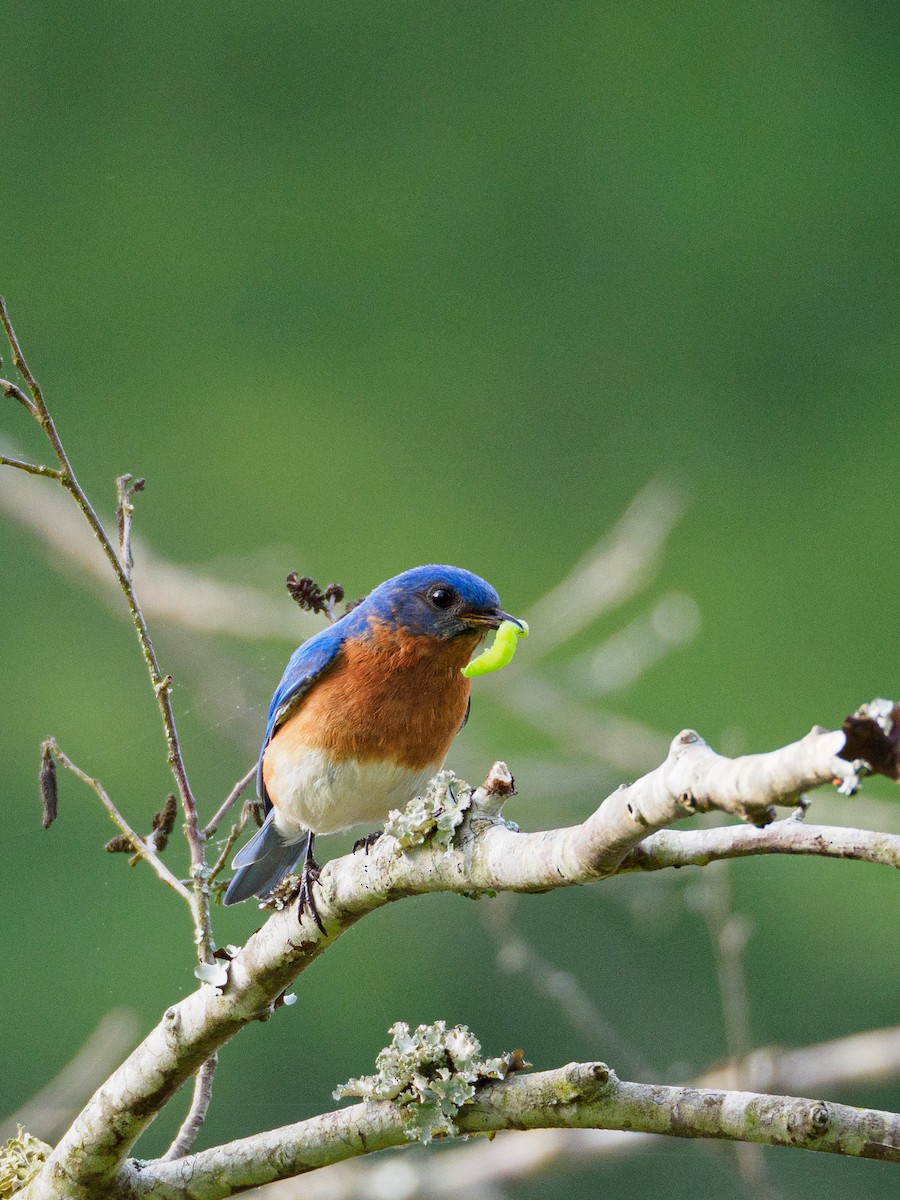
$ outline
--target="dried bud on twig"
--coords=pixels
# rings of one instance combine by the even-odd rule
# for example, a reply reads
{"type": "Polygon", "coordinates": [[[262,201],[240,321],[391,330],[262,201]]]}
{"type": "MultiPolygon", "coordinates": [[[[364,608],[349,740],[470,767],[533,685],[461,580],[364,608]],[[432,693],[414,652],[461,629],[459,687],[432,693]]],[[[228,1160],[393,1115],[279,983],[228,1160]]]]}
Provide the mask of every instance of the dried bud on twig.
{"type": "Polygon", "coordinates": [[[105,850],[110,853],[124,853],[133,854],[135,850],[135,846],[130,838],[124,835],[117,835],[108,841],[105,845],[105,850]]]}
{"type": "Polygon", "coordinates": [[[131,552],[131,527],[134,509],[130,498],[136,493],[144,490],[146,482],[144,478],[135,479],[131,474],[124,474],[117,479],[117,509],[116,513],[121,562],[127,577],[133,566],[133,560],[131,552]]]}
{"type": "MultiPolygon", "coordinates": [[[[341,584],[333,583],[322,589],[311,577],[299,577],[295,571],[287,575],[286,585],[291,596],[304,610],[326,615],[330,621],[336,620],[335,607],[344,599],[345,591],[341,584]]],[[[353,601],[345,607],[347,613],[361,601],[353,601]]]]}
{"type": "Polygon", "coordinates": [[[293,600],[305,610],[315,613],[324,612],[326,606],[323,592],[311,577],[298,577],[297,572],[289,572],[286,581],[286,585],[293,600]]]}
{"type": "Polygon", "coordinates": [[[56,765],[52,755],[51,741],[43,742],[41,749],[41,763],[39,773],[39,784],[43,807],[43,828],[47,829],[56,820],[58,812],[58,791],[56,765]]]}
{"type": "Polygon", "coordinates": [[[343,588],[337,584],[330,585],[324,590],[310,577],[298,577],[297,572],[290,572],[287,577],[286,583],[291,597],[305,610],[315,613],[327,612],[329,605],[343,598],[343,588]]]}
{"type": "Polygon", "coordinates": [[[156,850],[160,852],[166,848],[170,836],[173,831],[177,815],[177,802],[173,794],[168,794],[163,808],[154,815],[151,834],[156,850]]]}

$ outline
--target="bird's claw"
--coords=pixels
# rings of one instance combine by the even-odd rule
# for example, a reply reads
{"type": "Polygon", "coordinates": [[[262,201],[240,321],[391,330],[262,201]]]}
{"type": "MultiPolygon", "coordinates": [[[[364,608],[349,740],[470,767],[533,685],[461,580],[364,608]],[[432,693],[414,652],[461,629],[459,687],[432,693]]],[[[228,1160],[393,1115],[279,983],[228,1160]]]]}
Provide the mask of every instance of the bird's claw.
{"type": "Polygon", "coordinates": [[[304,859],[299,888],[297,892],[298,904],[297,914],[298,920],[302,920],[304,913],[308,912],[322,934],[326,935],[326,930],[318,911],[314,893],[314,885],[319,881],[321,869],[316,860],[310,855],[304,859]]]}
{"type": "Polygon", "coordinates": [[[382,835],[383,831],[377,830],[356,840],[351,851],[355,853],[361,850],[368,854],[371,848],[382,835]]]}

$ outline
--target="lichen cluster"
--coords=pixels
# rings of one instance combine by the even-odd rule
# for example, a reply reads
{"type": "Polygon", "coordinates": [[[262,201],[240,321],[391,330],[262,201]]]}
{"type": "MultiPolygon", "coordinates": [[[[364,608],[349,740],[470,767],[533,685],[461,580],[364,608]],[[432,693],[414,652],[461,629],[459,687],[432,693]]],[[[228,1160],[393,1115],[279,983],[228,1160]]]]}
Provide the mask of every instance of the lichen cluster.
{"type": "Polygon", "coordinates": [[[460,1108],[474,1097],[477,1084],[502,1079],[512,1070],[520,1069],[525,1065],[519,1051],[492,1058],[482,1058],[480,1043],[465,1025],[448,1029],[444,1020],[428,1025],[420,1025],[412,1032],[404,1021],[391,1026],[392,1041],[376,1056],[376,1074],[350,1080],[333,1091],[334,1099],[353,1097],[371,1101],[391,1101],[399,1107],[407,1138],[428,1144],[433,1138],[458,1136],[455,1119],[460,1108]]]}
{"type": "Polygon", "coordinates": [[[460,824],[471,803],[472,790],[469,785],[458,779],[452,771],[446,770],[440,772],[431,780],[424,796],[413,798],[403,810],[391,810],[385,825],[385,833],[397,839],[403,850],[433,840],[444,848],[449,848],[452,843],[455,830],[460,824]]]}
{"type": "Polygon", "coordinates": [[[39,1171],[51,1152],[52,1147],[24,1130],[20,1124],[16,1137],[9,1139],[6,1147],[0,1151],[0,1200],[6,1200],[27,1185],[39,1171]]]}

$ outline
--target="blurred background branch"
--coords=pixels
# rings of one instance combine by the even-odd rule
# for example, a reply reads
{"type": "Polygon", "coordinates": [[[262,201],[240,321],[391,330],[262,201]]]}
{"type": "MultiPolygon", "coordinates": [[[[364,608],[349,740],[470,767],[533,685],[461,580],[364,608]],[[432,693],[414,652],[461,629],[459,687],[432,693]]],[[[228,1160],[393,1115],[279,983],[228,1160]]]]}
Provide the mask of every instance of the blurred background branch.
{"type": "Polygon", "coordinates": [[[90,1095],[107,1077],[136,1043],[139,1031],[138,1017],[133,1009],[122,1008],[112,1010],[105,1015],[73,1058],[42,1088],[16,1111],[0,1120],[0,1141],[14,1136],[18,1125],[52,1144],[65,1132],[90,1095]]]}

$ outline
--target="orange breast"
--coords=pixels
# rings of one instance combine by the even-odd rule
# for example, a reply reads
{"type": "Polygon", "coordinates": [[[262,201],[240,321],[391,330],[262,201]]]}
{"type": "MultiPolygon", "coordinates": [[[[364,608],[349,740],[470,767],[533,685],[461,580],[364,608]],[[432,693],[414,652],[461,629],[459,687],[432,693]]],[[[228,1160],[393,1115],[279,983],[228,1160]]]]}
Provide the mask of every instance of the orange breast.
{"type": "Polygon", "coordinates": [[[337,761],[355,759],[362,763],[387,761],[418,770],[442,762],[465,716],[471,683],[459,673],[481,639],[481,634],[464,635],[442,642],[430,637],[399,637],[394,629],[376,629],[372,641],[347,641],[335,669],[315,685],[296,711],[271,738],[283,750],[321,749],[337,761]]]}

